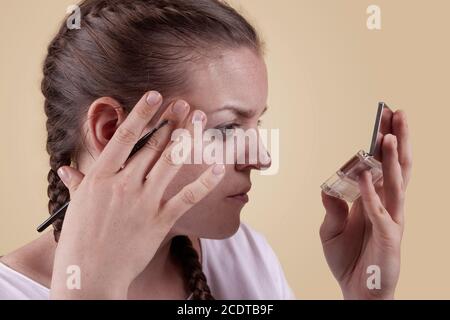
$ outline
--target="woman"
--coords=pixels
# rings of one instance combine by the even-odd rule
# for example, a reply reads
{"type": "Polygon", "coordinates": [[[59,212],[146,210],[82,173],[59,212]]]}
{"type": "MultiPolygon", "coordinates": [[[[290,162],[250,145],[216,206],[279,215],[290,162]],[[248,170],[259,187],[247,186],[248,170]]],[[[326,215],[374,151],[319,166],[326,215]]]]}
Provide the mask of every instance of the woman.
{"type": "MultiPolygon", "coordinates": [[[[227,4],[216,0],[86,0],[81,3],[82,22],[80,30],[68,30],[65,21],[49,46],[42,83],[48,132],[47,148],[51,167],[48,177],[49,213],[55,212],[70,199],[71,203],[64,218],[53,225],[55,230],[0,259],[0,298],[13,299],[214,299],[290,299],[294,297],[275,254],[262,236],[240,222],[240,213],[251,187],[250,172],[268,167],[267,162],[218,165],[179,165],[173,161],[171,135],[175,128],[184,128],[192,133],[197,122],[205,129],[231,130],[257,128],[267,102],[268,83],[262,42],[252,26],[227,4]],[[136,141],[153,127],[159,109],[165,110],[162,119],[170,120],[169,124],[158,131],[146,146],[127,162],[127,157],[136,141]]],[[[397,111],[393,118],[393,134],[383,137],[383,158],[384,185],[375,190],[368,173],[361,176],[360,185],[362,197],[349,209],[345,202],[323,195],[323,203],[327,212],[320,232],[326,258],[346,298],[392,298],[399,275],[404,196],[411,169],[411,153],[405,114],[397,111]],[[381,289],[372,290],[367,287],[367,268],[375,264],[382,270],[381,289]]]]}

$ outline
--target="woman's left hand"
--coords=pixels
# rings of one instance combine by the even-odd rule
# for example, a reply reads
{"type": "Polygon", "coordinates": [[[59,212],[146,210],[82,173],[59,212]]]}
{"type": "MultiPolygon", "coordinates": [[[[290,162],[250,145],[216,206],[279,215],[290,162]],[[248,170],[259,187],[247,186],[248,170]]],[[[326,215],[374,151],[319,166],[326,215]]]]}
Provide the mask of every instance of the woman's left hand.
{"type": "Polygon", "coordinates": [[[412,164],[412,150],[409,135],[408,126],[405,113],[397,110],[392,117],[392,134],[385,134],[382,145],[382,158],[383,182],[374,186],[371,181],[370,173],[366,172],[361,176],[359,182],[361,197],[355,201],[350,211],[345,201],[329,196],[322,192],[322,199],[326,212],[325,218],[320,230],[320,235],[326,259],[333,274],[339,283],[345,299],[393,299],[400,272],[400,249],[404,226],[404,205],[406,188],[410,179],[412,164]]]}

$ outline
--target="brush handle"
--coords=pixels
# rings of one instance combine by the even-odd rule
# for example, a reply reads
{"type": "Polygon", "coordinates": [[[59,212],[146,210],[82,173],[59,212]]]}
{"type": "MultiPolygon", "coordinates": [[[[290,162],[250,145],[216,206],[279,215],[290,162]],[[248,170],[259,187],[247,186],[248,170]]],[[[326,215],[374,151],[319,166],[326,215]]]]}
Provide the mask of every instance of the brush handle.
{"type": "MultiPolygon", "coordinates": [[[[70,202],[70,200],[55,212],[40,225],[37,228],[37,232],[41,233],[58,219],[64,215],[70,202]]],[[[127,159],[128,160],[144,146],[147,142],[155,133],[157,131],[167,124],[168,124],[169,120],[165,120],[158,126],[152,130],[143,137],[136,143],[127,159]]]]}

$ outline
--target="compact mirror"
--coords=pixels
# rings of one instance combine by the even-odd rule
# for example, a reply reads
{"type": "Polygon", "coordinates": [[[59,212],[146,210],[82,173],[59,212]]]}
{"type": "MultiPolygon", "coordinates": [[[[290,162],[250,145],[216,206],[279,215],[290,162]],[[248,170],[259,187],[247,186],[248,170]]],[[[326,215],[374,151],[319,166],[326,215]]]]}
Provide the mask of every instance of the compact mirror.
{"type": "Polygon", "coordinates": [[[380,102],[378,106],[377,114],[373,132],[371,145],[369,153],[371,155],[377,160],[381,162],[381,146],[383,139],[386,134],[392,133],[392,124],[393,112],[384,102],[380,102]]]}

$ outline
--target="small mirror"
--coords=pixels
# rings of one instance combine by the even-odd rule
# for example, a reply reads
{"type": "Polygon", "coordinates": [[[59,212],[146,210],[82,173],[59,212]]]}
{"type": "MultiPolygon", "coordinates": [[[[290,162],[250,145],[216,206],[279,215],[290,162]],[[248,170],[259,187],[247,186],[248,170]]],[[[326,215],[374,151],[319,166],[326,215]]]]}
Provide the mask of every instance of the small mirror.
{"type": "Polygon", "coordinates": [[[378,109],[375,123],[370,151],[369,153],[375,157],[379,161],[381,161],[381,144],[385,135],[391,133],[392,133],[392,125],[393,111],[383,102],[379,102],[378,109]]]}

